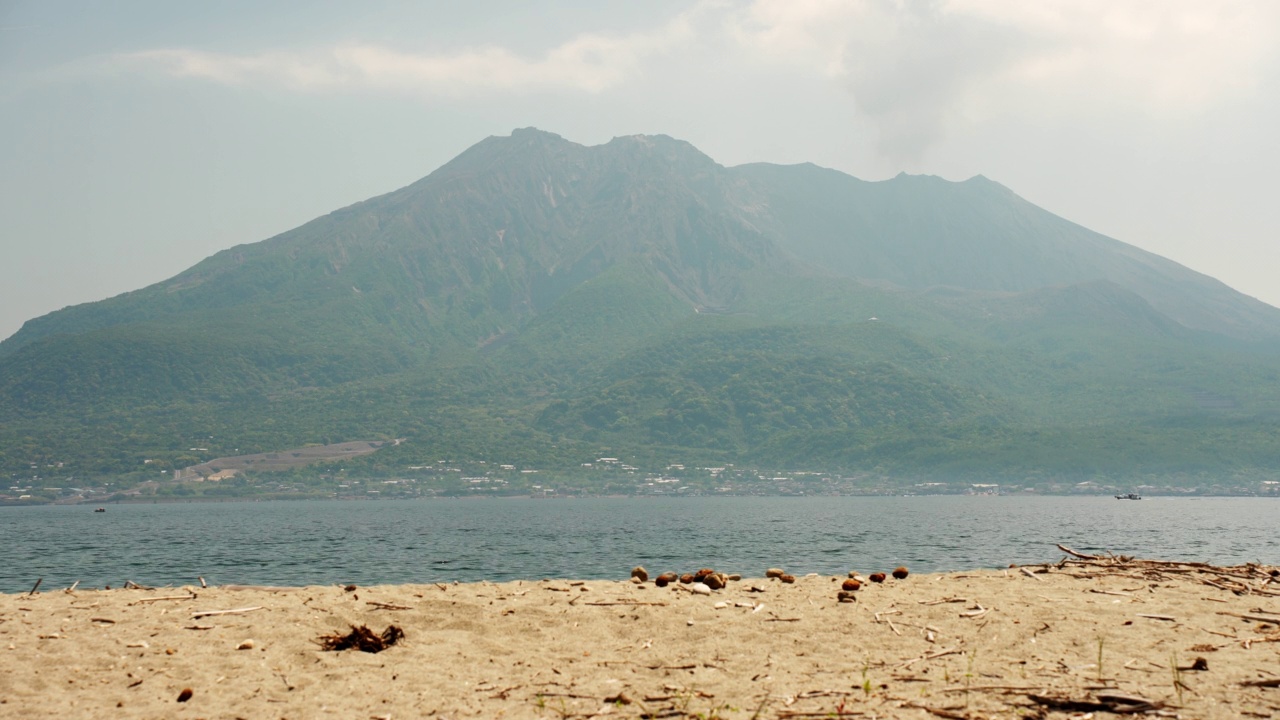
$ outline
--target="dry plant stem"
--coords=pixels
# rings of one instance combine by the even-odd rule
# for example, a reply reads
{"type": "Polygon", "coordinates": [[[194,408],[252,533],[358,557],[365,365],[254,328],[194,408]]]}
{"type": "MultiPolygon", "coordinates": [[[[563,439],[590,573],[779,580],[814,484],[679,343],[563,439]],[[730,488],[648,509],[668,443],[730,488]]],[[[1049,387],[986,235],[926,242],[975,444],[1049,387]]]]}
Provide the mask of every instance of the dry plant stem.
{"type": "Polygon", "coordinates": [[[380,609],[393,610],[409,610],[413,609],[412,606],[394,604],[375,601],[366,601],[366,603],[380,609]]]}
{"type": "Polygon", "coordinates": [[[1158,709],[1159,705],[1143,698],[1114,695],[1099,695],[1096,701],[1090,700],[1074,700],[1069,698],[1046,696],[1028,693],[1027,697],[1037,704],[1042,705],[1054,710],[1084,713],[1104,712],[1124,714],[1143,713],[1152,710],[1158,709]]]}
{"type": "Polygon", "coordinates": [[[31,590],[28,594],[28,597],[33,596],[36,592],[42,582],[43,578],[42,577],[37,579],[31,590]]]}
{"type": "Polygon", "coordinates": [[[927,654],[901,663],[895,667],[904,669],[920,661],[934,659],[945,656],[955,654],[960,654],[962,651],[958,649],[946,649],[927,654]]]}
{"type": "Polygon", "coordinates": [[[1224,611],[1220,611],[1216,614],[1227,616],[1236,617],[1252,621],[1276,624],[1280,626],[1280,617],[1275,617],[1262,615],[1246,614],[1242,614],[1224,611]]]}
{"type": "Polygon", "coordinates": [[[1094,589],[1092,588],[1088,590],[1090,593],[1101,594],[1124,597],[1135,597],[1131,593],[1094,589]]]}
{"type": "Polygon", "coordinates": [[[196,619],[204,617],[238,614],[242,614],[263,609],[263,606],[254,606],[252,607],[241,608],[226,610],[204,611],[192,613],[192,618],[196,619]]]}
{"type": "Polygon", "coordinates": [[[933,715],[954,720],[970,720],[969,716],[959,713],[939,708],[937,708],[915,703],[909,702],[904,705],[913,708],[923,710],[933,715]]]}
{"type": "Polygon", "coordinates": [[[162,597],[142,598],[128,604],[132,605],[171,600],[194,600],[197,596],[193,593],[185,595],[163,596],[162,597]]]}
{"type": "Polygon", "coordinates": [[[900,614],[900,610],[892,609],[893,610],[882,611],[874,613],[876,623],[887,623],[891,630],[896,635],[901,636],[902,634],[897,628],[892,621],[882,616],[885,616],[895,614],[900,614]]]}
{"type": "Polygon", "coordinates": [[[966,692],[973,691],[988,691],[1010,693],[1042,690],[1043,686],[1025,686],[1003,685],[971,685],[973,686],[945,688],[938,691],[944,693],[966,692]]]}
{"type": "Polygon", "coordinates": [[[807,691],[800,693],[795,697],[798,699],[807,699],[817,697],[842,697],[855,694],[847,691],[833,690],[815,690],[813,691],[807,691]]]}
{"type": "MultiPolygon", "coordinates": [[[[847,717],[857,715],[868,715],[860,710],[844,710],[837,712],[834,710],[828,710],[820,712],[802,712],[798,710],[783,710],[778,713],[778,717],[847,717]]],[[[693,715],[684,715],[687,717],[696,717],[693,715]]]]}

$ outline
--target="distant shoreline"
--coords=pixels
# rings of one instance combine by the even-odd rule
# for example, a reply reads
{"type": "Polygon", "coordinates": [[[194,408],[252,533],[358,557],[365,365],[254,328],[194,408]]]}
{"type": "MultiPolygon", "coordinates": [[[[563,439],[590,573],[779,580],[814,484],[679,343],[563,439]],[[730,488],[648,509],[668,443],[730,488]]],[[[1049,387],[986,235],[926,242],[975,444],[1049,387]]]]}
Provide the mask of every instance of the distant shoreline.
{"type": "MultiPolygon", "coordinates": [[[[944,492],[918,493],[868,492],[864,493],[766,494],[742,493],[649,495],[645,494],[571,494],[541,495],[518,494],[502,495],[474,495],[352,496],[327,497],[321,496],[255,496],[180,498],[173,497],[119,500],[86,500],[78,502],[28,502],[0,500],[0,507],[41,507],[56,506],[79,507],[106,507],[122,505],[173,505],[215,503],[294,502],[318,501],[323,502],[366,502],[423,500],[476,501],[509,499],[572,500],[592,498],[631,499],[666,499],[730,497],[801,498],[826,497],[1062,497],[1114,497],[1114,493],[1053,493],[1049,492],[989,493],[944,492]]],[[[1142,492],[1142,499],[1167,498],[1239,498],[1280,499],[1280,494],[1214,493],[1176,493],[1142,492]]]]}

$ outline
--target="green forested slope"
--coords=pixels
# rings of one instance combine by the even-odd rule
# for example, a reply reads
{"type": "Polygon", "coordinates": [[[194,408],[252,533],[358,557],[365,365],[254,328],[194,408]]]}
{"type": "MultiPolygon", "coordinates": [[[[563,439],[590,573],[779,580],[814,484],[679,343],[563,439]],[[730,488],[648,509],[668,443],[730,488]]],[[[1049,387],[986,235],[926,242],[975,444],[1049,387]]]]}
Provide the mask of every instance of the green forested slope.
{"type": "Polygon", "coordinates": [[[53,465],[65,474],[139,476],[220,456],[350,440],[406,438],[353,466],[389,472],[441,458],[494,458],[568,469],[603,455],[861,471],[941,478],[1206,472],[1265,473],[1276,466],[1280,415],[1280,312],[1180,266],[1057,218],[982,177],[961,183],[907,176],[873,184],[813,166],[723,168],[685,143],[661,136],[621,138],[591,149],[536,130],[484,141],[414,185],[340,210],[269,240],[228,249],[153,287],[35,318],[0,346],[0,466],[13,477],[53,465]]]}

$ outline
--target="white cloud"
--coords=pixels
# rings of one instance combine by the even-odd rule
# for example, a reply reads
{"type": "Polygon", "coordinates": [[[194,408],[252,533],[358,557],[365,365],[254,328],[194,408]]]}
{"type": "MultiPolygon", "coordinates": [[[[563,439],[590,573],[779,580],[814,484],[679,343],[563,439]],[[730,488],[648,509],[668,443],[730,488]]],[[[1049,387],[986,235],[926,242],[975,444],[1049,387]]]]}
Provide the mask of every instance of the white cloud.
{"type": "MultiPolygon", "coordinates": [[[[661,25],[625,34],[583,33],[533,56],[492,44],[479,44],[451,53],[399,49],[375,44],[346,43],[304,51],[274,51],[241,55],[177,48],[144,51],[118,57],[132,66],[230,85],[274,85],[306,92],[370,89],[424,95],[521,94],[563,90],[597,93],[619,88],[673,57],[678,68],[706,59],[731,72],[751,73],[763,63],[824,78],[852,98],[852,111],[878,128],[880,153],[897,161],[918,159],[955,129],[1003,117],[1034,124],[1050,121],[1111,122],[1123,116],[1168,122],[1197,115],[1228,97],[1257,92],[1280,44],[1280,3],[1264,0],[1161,0],[760,0],[700,0],[661,25]]],[[[695,73],[661,80],[688,84],[695,73]]]]}
{"type": "Polygon", "coordinates": [[[655,31],[623,35],[581,34],[551,49],[539,58],[524,57],[505,48],[491,45],[476,46],[449,55],[406,51],[370,44],[349,43],[307,52],[267,52],[245,56],[180,48],[151,50],[120,55],[115,60],[128,66],[156,69],[175,77],[197,78],[228,85],[275,84],[302,91],[370,88],[432,94],[462,94],[490,91],[519,92],[558,89],[599,92],[615,86],[637,73],[646,59],[688,41],[693,36],[692,12],[679,15],[655,31]]]}
{"type": "Polygon", "coordinates": [[[899,157],[916,157],[942,138],[953,122],[980,122],[995,115],[1012,114],[1028,119],[1070,116],[1084,118],[1133,114],[1166,118],[1198,113],[1231,94],[1254,92],[1273,58],[1280,34],[1280,4],[1261,0],[1206,3],[1201,0],[1035,0],[756,0],[728,22],[729,33],[747,50],[827,76],[849,88],[857,112],[877,124],[883,153],[899,157]]]}

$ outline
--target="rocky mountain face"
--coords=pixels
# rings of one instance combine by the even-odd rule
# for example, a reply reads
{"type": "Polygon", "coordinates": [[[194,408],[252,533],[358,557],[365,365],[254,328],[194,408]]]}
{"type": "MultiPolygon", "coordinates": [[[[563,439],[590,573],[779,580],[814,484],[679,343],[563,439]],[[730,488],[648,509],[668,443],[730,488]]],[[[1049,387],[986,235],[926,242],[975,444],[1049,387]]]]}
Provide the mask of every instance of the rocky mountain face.
{"type": "MultiPolygon", "coordinates": [[[[1028,423],[1065,434],[1108,423],[1155,449],[1177,440],[1161,427],[1244,422],[1259,439],[1276,417],[1275,392],[1257,389],[1276,375],[1280,312],[1192,270],[1054,216],[982,176],[956,183],[917,175],[870,183],[814,165],[722,167],[687,143],[663,136],[630,136],[589,148],[536,129],[485,139],[415,184],[331,213],[271,239],[224,250],[169,280],[123,295],[34,318],[0,346],[0,461],[11,468],[53,458],[74,459],[86,472],[130,472],[136,455],[176,458],[187,437],[213,435],[238,449],[268,450],[320,441],[408,436],[394,451],[404,461],[442,449],[480,453],[479,440],[516,446],[528,457],[571,464],[606,447],[845,467],[883,463],[905,438],[1001,436],[1010,449],[1025,445],[1028,423]],[[1241,400],[1215,416],[1194,404],[1206,392],[1241,400]]],[[[910,466],[973,472],[981,443],[911,460],[910,466]]]]}

